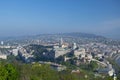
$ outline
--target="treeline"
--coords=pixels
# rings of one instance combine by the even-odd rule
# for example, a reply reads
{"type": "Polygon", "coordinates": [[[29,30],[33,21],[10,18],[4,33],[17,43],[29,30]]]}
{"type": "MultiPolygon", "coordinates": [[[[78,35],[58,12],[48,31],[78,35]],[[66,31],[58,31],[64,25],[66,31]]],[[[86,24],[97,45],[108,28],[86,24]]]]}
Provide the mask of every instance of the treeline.
{"type": "Polygon", "coordinates": [[[16,68],[11,64],[0,63],[0,80],[17,80],[19,75],[19,74],[16,68]]]}
{"type": "Polygon", "coordinates": [[[20,63],[15,61],[11,63],[9,63],[5,61],[1,61],[0,64],[0,80],[102,80],[100,79],[105,80],[112,80],[111,78],[107,77],[103,79],[101,77],[97,77],[95,78],[92,74],[91,77],[88,73],[90,72],[82,72],[82,71],[79,73],[71,73],[71,71],[72,70],[68,69],[64,71],[59,71],[61,72],[56,71],[49,66],[51,65],[45,65],[37,63],[32,64],[28,64],[20,63]],[[84,76],[87,75],[87,77],[84,76]]]}
{"type": "Polygon", "coordinates": [[[69,74],[69,71],[65,71],[65,73],[63,72],[58,72],[52,69],[51,68],[49,65],[42,65],[37,63],[33,64],[25,64],[21,63],[23,64],[19,63],[21,64],[15,63],[17,62],[11,63],[1,62],[0,65],[0,80],[77,80],[74,75],[73,76],[70,72],[69,74]]]}

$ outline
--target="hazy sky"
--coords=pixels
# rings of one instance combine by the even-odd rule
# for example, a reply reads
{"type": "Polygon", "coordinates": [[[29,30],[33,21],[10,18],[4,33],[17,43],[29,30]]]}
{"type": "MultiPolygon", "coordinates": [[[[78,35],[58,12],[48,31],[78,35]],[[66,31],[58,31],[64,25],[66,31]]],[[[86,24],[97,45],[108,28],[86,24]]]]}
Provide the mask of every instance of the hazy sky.
{"type": "Polygon", "coordinates": [[[14,36],[29,35],[45,33],[52,33],[71,32],[79,32],[92,33],[102,35],[108,36],[106,37],[120,38],[120,0],[0,0],[0,36],[14,36]]]}

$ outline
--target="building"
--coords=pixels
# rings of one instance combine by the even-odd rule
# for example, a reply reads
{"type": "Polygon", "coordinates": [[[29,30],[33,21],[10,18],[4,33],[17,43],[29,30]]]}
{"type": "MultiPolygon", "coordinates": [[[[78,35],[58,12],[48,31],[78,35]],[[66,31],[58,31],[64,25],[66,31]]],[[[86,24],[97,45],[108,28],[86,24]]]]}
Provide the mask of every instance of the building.
{"type": "Polygon", "coordinates": [[[4,54],[0,54],[0,59],[7,59],[7,55],[4,54]]]}
{"type": "Polygon", "coordinates": [[[65,62],[71,58],[65,56],[64,59],[65,62]]]}
{"type": "Polygon", "coordinates": [[[63,44],[63,39],[61,37],[60,42],[61,47],[63,44]]]}
{"type": "Polygon", "coordinates": [[[73,49],[74,51],[77,47],[77,44],[75,43],[73,43],[73,49]]]}
{"type": "Polygon", "coordinates": [[[87,60],[90,62],[93,58],[94,57],[90,54],[87,54],[87,60]]]}
{"type": "Polygon", "coordinates": [[[68,53],[69,52],[71,51],[69,49],[65,49],[60,47],[61,48],[56,48],[54,49],[55,53],[54,57],[57,58],[60,56],[64,56],[63,55],[68,53]]]}
{"type": "Polygon", "coordinates": [[[13,49],[12,52],[13,55],[16,56],[18,55],[18,49],[13,49]]]}
{"type": "Polygon", "coordinates": [[[79,56],[84,57],[85,57],[85,53],[86,55],[85,50],[84,48],[81,48],[77,50],[74,50],[74,53],[75,57],[81,57],[79,56]]]}
{"type": "Polygon", "coordinates": [[[19,56],[23,59],[22,60],[28,63],[33,61],[33,57],[35,56],[31,55],[33,54],[27,53],[26,49],[22,48],[20,50],[19,48],[18,54],[19,52],[19,56]]]}
{"type": "Polygon", "coordinates": [[[80,73],[80,70],[72,70],[71,73],[80,73]]]}

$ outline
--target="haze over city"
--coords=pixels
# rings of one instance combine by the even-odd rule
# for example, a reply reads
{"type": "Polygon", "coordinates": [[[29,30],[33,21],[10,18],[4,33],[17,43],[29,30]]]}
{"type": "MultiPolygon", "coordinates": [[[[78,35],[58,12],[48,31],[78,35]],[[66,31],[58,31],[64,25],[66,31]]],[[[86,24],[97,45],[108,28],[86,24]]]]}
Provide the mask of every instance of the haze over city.
{"type": "Polygon", "coordinates": [[[82,32],[95,34],[104,36],[110,38],[116,39],[120,39],[120,31],[119,33],[120,27],[120,1],[118,0],[43,0],[18,0],[1,0],[0,3],[0,37],[16,36],[31,35],[54,33],[61,33],[78,32],[82,32]]]}
{"type": "Polygon", "coordinates": [[[120,22],[120,0],[0,0],[0,80],[120,80],[120,22]]]}

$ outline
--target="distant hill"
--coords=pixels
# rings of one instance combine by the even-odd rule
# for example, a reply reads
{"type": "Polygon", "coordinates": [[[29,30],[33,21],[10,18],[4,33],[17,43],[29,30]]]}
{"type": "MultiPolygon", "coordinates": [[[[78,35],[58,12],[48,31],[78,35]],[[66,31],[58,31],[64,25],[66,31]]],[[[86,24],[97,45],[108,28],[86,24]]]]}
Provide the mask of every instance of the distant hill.
{"type": "Polygon", "coordinates": [[[29,36],[31,35],[27,36],[23,36],[13,37],[0,37],[0,40],[4,40],[13,39],[11,40],[16,39],[20,39],[18,40],[25,39],[30,39],[35,38],[33,39],[43,36],[53,36],[57,35],[58,37],[65,36],[75,37],[82,38],[96,38],[107,39],[105,37],[93,34],[86,33],[74,32],[72,33],[64,33],[50,34],[43,34],[35,35],[29,36]]]}
{"type": "Polygon", "coordinates": [[[74,32],[72,33],[63,33],[59,35],[63,35],[76,37],[87,38],[102,38],[107,39],[105,37],[93,34],[86,33],[74,32]]]}
{"type": "Polygon", "coordinates": [[[74,32],[70,33],[64,33],[50,34],[41,34],[37,35],[23,36],[14,37],[0,38],[0,41],[4,41],[4,43],[9,43],[14,44],[12,43],[16,44],[16,42],[19,43],[23,43],[24,44],[29,42],[29,43],[34,40],[36,39],[37,40],[38,39],[43,41],[46,42],[50,41],[51,42],[59,41],[61,37],[66,41],[71,42],[75,42],[80,44],[84,43],[88,44],[87,43],[93,42],[102,43],[109,45],[120,45],[120,41],[119,40],[115,40],[107,38],[106,37],[93,34],[85,33],[77,32],[74,32]]]}

